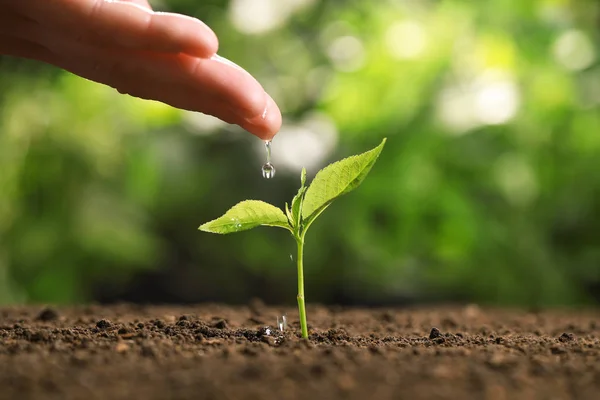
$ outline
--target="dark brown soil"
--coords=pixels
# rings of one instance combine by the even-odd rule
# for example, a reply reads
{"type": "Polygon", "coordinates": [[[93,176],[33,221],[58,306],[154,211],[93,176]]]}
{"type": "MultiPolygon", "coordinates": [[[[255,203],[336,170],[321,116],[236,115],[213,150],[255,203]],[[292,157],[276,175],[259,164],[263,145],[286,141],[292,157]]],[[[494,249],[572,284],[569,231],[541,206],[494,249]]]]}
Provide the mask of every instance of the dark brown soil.
{"type": "Polygon", "coordinates": [[[281,310],[257,304],[236,308],[214,305],[192,307],[92,306],[73,309],[11,308],[0,309],[0,399],[278,399],[508,399],[600,399],[600,313],[596,311],[568,311],[528,312],[481,309],[475,306],[376,310],[309,307],[310,342],[297,338],[298,325],[295,309],[285,309],[292,325],[282,335],[274,326],[281,310]]]}

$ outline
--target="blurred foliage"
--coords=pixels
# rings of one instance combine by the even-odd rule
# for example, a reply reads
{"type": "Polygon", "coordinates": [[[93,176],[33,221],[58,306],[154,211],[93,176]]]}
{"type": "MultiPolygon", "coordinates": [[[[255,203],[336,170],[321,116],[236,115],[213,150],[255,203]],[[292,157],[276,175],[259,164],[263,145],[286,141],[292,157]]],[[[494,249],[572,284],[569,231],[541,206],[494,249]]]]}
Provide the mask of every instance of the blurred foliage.
{"type": "Polygon", "coordinates": [[[306,247],[307,300],[365,305],[411,301],[465,301],[528,306],[585,304],[600,301],[600,3],[594,0],[389,1],[324,0],[165,0],[153,2],[156,9],[190,14],[206,21],[220,37],[220,53],[253,73],[278,102],[285,114],[285,126],[273,143],[277,178],[266,182],[259,173],[264,156],[260,141],[239,129],[157,103],[138,100],[48,66],[6,57],[0,58],[0,303],[24,302],[139,301],[246,301],[255,295],[271,302],[294,302],[296,273],[290,258],[294,242],[284,233],[267,229],[223,237],[199,233],[196,226],[219,215],[239,200],[255,197],[281,206],[296,191],[301,164],[309,167],[309,177],[327,162],[371,148],[384,137],[390,138],[384,152],[362,189],[342,199],[315,224],[306,247]]]}

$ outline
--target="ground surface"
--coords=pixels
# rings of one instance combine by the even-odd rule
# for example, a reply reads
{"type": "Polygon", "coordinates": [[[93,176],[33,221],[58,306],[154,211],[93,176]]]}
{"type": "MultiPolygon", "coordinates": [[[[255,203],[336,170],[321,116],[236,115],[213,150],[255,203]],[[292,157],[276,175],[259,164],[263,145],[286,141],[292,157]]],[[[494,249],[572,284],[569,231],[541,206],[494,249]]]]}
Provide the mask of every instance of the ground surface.
{"type": "Polygon", "coordinates": [[[283,335],[275,328],[277,317],[283,311],[257,304],[241,308],[206,305],[195,307],[92,306],[72,309],[34,307],[0,309],[0,399],[278,399],[511,399],[600,399],[600,312],[523,312],[481,309],[475,306],[388,310],[334,309],[308,306],[311,337],[309,343],[298,339],[295,309],[284,310],[292,322],[283,335]]]}

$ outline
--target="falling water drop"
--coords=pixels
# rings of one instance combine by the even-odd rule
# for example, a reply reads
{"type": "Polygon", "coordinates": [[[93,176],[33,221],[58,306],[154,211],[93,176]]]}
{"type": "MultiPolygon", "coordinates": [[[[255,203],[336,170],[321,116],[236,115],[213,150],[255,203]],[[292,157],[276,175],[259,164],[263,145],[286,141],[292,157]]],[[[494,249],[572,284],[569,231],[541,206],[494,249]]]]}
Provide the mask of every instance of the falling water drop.
{"type": "Polygon", "coordinates": [[[264,178],[269,179],[273,178],[275,174],[275,170],[274,166],[270,163],[265,163],[262,167],[262,173],[264,178]]]}
{"type": "Polygon", "coordinates": [[[273,178],[275,176],[275,172],[276,172],[275,168],[271,163],[271,141],[270,140],[266,141],[265,140],[266,158],[266,162],[262,167],[262,174],[264,178],[269,179],[273,178]]]}
{"type": "Polygon", "coordinates": [[[266,157],[266,162],[269,163],[270,163],[271,159],[271,140],[267,140],[265,141],[266,157]]]}

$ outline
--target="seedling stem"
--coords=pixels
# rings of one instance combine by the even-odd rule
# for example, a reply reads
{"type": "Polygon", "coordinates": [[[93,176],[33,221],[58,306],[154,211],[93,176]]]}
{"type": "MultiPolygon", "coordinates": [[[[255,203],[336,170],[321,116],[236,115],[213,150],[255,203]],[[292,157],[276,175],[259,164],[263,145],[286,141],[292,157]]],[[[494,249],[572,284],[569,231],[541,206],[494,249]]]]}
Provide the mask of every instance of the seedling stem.
{"type": "Polygon", "coordinates": [[[304,339],[308,339],[307,320],[306,316],[305,303],[304,284],[303,261],[304,235],[296,236],[297,250],[298,248],[297,261],[298,285],[298,291],[297,300],[298,304],[299,314],[302,336],[304,339]]]}

